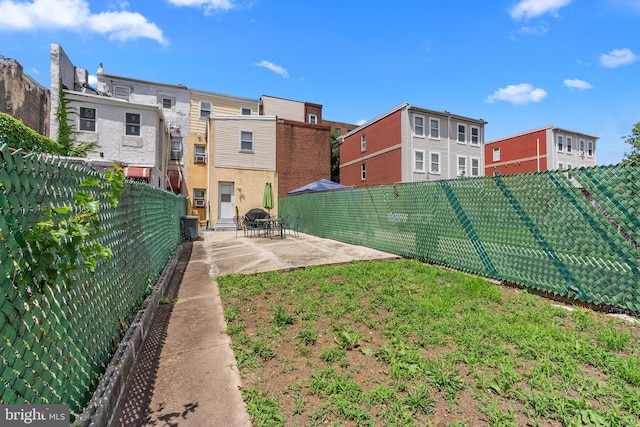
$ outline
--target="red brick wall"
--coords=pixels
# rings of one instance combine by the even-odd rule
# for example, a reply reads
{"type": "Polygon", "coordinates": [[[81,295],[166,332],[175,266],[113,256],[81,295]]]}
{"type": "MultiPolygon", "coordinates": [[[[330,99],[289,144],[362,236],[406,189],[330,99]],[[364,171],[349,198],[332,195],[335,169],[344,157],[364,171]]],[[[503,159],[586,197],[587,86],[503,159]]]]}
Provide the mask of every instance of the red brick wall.
{"type": "Polygon", "coordinates": [[[546,147],[546,129],[541,130],[504,139],[485,145],[485,176],[493,176],[495,171],[499,171],[502,175],[507,174],[533,172],[537,172],[538,168],[537,151],[539,146],[540,166],[540,170],[547,170],[546,147]],[[493,162],[493,152],[496,147],[500,147],[500,161],[493,162]]]}
{"type": "Polygon", "coordinates": [[[340,168],[340,183],[349,186],[365,186],[360,174],[362,161],[366,163],[368,185],[387,184],[401,181],[401,152],[400,148],[387,153],[375,156],[375,153],[401,143],[401,111],[397,111],[389,115],[351,135],[344,140],[340,147],[340,163],[344,164],[370,155],[374,155],[370,158],[359,161],[356,164],[340,168]],[[366,151],[361,152],[361,138],[362,134],[366,134],[366,151]]]}
{"type": "Polygon", "coordinates": [[[309,114],[315,114],[317,117],[317,124],[323,124],[322,113],[322,105],[318,104],[309,103],[305,103],[305,122],[308,122],[309,118],[309,114]]]}
{"type": "Polygon", "coordinates": [[[278,175],[278,196],[285,195],[292,190],[320,179],[330,179],[331,173],[330,127],[280,119],[278,119],[276,129],[276,168],[278,175]]]}

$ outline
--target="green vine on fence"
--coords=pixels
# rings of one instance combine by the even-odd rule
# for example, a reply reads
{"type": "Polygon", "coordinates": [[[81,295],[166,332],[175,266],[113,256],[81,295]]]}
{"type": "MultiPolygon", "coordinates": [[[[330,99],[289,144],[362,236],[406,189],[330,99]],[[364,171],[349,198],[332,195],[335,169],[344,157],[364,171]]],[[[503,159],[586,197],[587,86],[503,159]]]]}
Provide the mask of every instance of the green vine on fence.
{"type": "MultiPolygon", "coordinates": [[[[100,202],[97,198],[85,191],[77,191],[74,195],[74,204],[43,210],[46,220],[36,223],[26,236],[31,249],[30,272],[32,281],[40,291],[45,286],[62,280],[68,287],[71,281],[71,274],[82,265],[93,275],[100,259],[109,260],[113,252],[95,239],[103,232],[99,219],[100,202]]],[[[120,167],[114,164],[114,171],[106,171],[104,185],[99,178],[86,178],[79,187],[101,187],[113,210],[117,207],[124,184],[124,174],[120,167]]]]}

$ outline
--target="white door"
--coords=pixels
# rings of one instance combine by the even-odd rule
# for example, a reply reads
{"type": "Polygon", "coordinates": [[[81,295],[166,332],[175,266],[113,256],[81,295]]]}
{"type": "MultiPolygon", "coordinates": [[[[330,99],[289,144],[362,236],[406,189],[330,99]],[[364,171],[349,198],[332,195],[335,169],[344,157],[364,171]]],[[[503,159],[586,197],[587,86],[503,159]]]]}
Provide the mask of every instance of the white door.
{"type": "Polygon", "coordinates": [[[234,216],[233,208],[234,202],[234,184],[231,182],[219,182],[219,211],[219,219],[228,219],[232,220],[234,216]]]}

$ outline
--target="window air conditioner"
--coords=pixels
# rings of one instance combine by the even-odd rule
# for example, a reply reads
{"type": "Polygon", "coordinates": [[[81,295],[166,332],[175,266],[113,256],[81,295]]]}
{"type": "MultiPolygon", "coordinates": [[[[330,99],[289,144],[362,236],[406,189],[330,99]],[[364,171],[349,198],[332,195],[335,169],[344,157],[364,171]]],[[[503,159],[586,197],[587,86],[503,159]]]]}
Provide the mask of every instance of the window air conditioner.
{"type": "Polygon", "coordinates": [[[583,157],[584,157],[584,152],[582,149],[579,153],[580,156],[583,157]]]}
{"type": "Polygon", "coordinates": [[[194,202],[195,207],[205,207],[205,200],[201,199],[196,199],[194,202]]]}
{"type": "Polygon", "coordinates": [[[206,157],[203,155],[196,155],[195,158],[195,163],[206,163],[206,157]]]}

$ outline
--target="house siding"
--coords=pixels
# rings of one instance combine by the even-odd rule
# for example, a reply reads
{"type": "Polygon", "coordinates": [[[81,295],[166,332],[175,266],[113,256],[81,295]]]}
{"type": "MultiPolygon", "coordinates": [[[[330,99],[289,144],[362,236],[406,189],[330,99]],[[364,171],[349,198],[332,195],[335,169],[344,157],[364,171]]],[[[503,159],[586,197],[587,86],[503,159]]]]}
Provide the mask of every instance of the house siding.
{"type": "Polygon", "coordinates": [[[262,104],[262,115],[277,116],[278,118],[301,122],[306,122],[305,111],[305,103],[301,102],[267,96],[261,96],[262,104]]]}
{"type": "Polygon", "coordinates": [[[211,119],[215,121],[214,148],[214,167],[276,171],[276,122],[275,117],[268,117],[263,116],[259,119],[249,119],[242,116],[229,117],[221,116],[215,116],[211,119]],[[253,131],[254,153],[246,153],[240,152],[240,137],[241,131],[253,131]]]}

